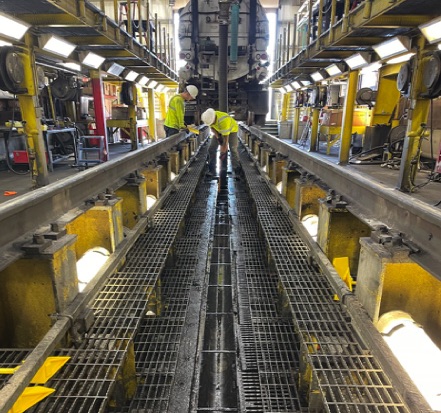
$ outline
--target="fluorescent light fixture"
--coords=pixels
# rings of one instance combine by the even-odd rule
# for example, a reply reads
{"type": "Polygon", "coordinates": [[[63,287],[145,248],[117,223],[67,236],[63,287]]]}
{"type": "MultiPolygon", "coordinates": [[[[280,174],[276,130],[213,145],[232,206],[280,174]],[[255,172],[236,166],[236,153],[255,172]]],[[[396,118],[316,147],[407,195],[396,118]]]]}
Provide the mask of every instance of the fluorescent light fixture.
{"type": "Polygon", "coordinates": [[[116,76],[120,76],[122,72],[123,72],[125,68],[121,65],[114,62],[110,64],[111,65],[107,68],[106,72],[112,75],[116,76]]]}
{"type": "Polygon", "coordinates": [[[296,81],[295,81],[290,85],[292,85],[294,89],[300,89],[302,87],[300,83],[296,81]]]}
{"type": "Polygon", "coordinates": [[[348,58],[344,59],[347,64],[350,68],[351,69],[357,69],[367,65],[370,61],[370,56],[366,53],[357,53],[348,58]]]}
{"type": "Polygon", "coordinates": [[[145,76],[141,76],[139,80],[136,82],[138,83],[142,86],[145,86],[149,80],[150,79],[145,76]]]}
{"type": "Polygon", "coordinates": [[[340,66],[336,64],[331,64],[331,65],[325,68],[325,69],[329,75],[330,76],[335,76],[340,75],[343,73],[342,68],[338,67],[340,66]]]}
{"type": "Polygon", "coordinates": [[[324,80],[324,76],[318,71],[311,74],[312,79],[316,82],[320,82],[318,81],[324,80]]]}
{"type": "Polygon", "coordinates": [[[60,65],[67,68],[78,72],[81,71],[81,65],[78,64],[73,62],[67,62],[65,63],[60,63],[60,65]]]}
{"type": "Polygon", "coordinates": [[[164,85],[160,84],[155,88],[155,91],[161,93],[163,92],[165,88],[164,85]]]}
{"type": "Polygon", "coordinates": [[[308,86],[312,84],[312,82],[308,80],[303,79],[305,80],[300,80],[300,84],[303,86],[308,86]]]}
{"type": "Polygon", "coordinates": [[[68,57],[73,51],[76,47],[76,45],[69,42],[59,37],[48,34],[44,34],[39,37],[39,41],[40,47],[44,50],[64,57],[68,57]]]}
{"type": "Polygon", "coordinates": [[[381,62],[375,62],[371,64],[362,68],[360,72],[360,74],[366,74],[374,72],[379,72],[377,71],[381,68],[382,64],[381,62]]]}
{"type": "Polygon", "coordinates": [[[82,63],[93,68],[98,69],[105,60],[105,58],[91,52],[80,52],[80,59],[82,63]]]}
{"type": "Polygon", "coordinates": [[[158,84],[159,83],[154,80],[150,80],[150,81],[147,85],[148,89],[149,88],[155,89],[158,84]]]}
{"type": "Polygon", "coordinates": [[[410,39],[406,37],[402,36],[398,36],[373,46],[374,51],[378,54],[381,59],[385,59],[396,56],[401,54],[406,53],[410,50],[410,39]]]}
{"type": "Polygon", "coordinates": [[[5,14],[0,13],[0,34],[12,39],[19,40],[23,37],[26,32],[31,26],[28,24],[17,20],[9,16],[3,15],[5,14]]]}
{"type": "Polygon", "coordinates": [[[1,40],[0,41],[0,47],[6,46],[10,46],[14,45],[12,43],[1,40]]]}
{"type": "Polygon", "coordinates": [[[128,81],[135,81],[139,75],[138,73],[132,70],[128,70],[128,72],[124,75],[124,79],[128,81]]]}
{"type": "Polygon", "coordinates": [[[406,62],[410,60],[412,56],[416,55],[415,54],[414,52],[410,52],[403,55],[396,57],[393,58],[389,60],[387,60],[386,64],[396,64],[406,62]]]}
{"type": "Polygon", "coordinates": [[[441,41],[441,16],[440,16],[428,22],[418,26],[422,33],[431,45],[432,44],[441,41]]]}

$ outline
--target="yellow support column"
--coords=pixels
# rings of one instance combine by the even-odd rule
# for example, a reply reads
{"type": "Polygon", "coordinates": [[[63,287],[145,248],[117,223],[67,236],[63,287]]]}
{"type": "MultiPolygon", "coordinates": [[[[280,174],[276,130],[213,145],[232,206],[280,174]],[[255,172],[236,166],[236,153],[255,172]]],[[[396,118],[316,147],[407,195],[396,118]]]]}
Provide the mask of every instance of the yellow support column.
{"type": "Polygon", "coordinates": [[[166,116],[167,108],[166,101],[166,97],[164,93],[159,93],[159,103],[161,114],[161,119],[165,120],[166,116]]]}
{"type": "Polygon", "coordinates": [[[300,119],[300,109],[299,107],[295,107],[294,110],[293,121],[292,138],[292,142],[297,144],[298,140],[299,125],[300,119]]]}
{"type": "Polygon", "coordinates": [[[148,108],[149,118],[148,116],[149,132],[150,138],[154,141],[156,141],[157,137],[156,125],[155,110],[155,93],[153,89],[149,88],[147,89],[148,93],[148,108]]]}
{"type": "Polygon", "coordinates": [[[158,165],[162,166],[161,171],[161,190],[163,191],[171,181],[171,165],[170,158],[167,153],[163,153],[159,158],[157,162],[158,165]]]}
{"type": "Polygon", "coordinates": [[[291,164],[286,167],[282,168],[282,195],[284,196],[291,208],[294,208],[295,202],[296,190],[296,186],[297,178],[301,177],[301,172],[291,164]]]}
{"type": "Polygon", "coordinates": [[[280,186],[280,190],[282,188],[283,174],[283,169],[287,166],[287,162],[286,158],[281,156],[280,154],[276,154],[274,158],[273,159],[272,164],[273,164],[270,177],[276,186],[280,186]]]}
{"type": "Polygon", "coordinates": [[[22,259],[16,261],[0,273],[0,300],[2,304],[0,312],[0,347],[8,347],[27,348],[36,346],[49,330],[53,323],[51,316],[61,313],[66,309],[78,293],[78,281],[76,269],[76,259],[75,246],[76,236],[67,234],[64,230],[58,233],[54,240],[47,239],[45,234],[34,235],[33,243],[26,244],[22,247],[26,252],[26,256],[22,259]]]}
{"type": "Polygon", "coordinates": [[[357,90],[358,82],[359,70],[351,71],[350,70],[343,113],[341,137],[341,143],[339,155],[339,164],[347,164],[349,160],[350,149],[351,145],[353,117],[354,113],[355,99],[357,90]]]}
{"type": "Polygon", "coordinates": [[[157,199],[159,198],[162,192],[163,187],[162,180],[163,175],[162,172],[163,167],[160,165],[150,165],[144,169],[140,169],[140,172],[144,177],[146,181],[146,187],[147,195],[153,195],[157,199]]]}
{"type": "Polygon", "coordinates": [[[145,178],[135,174],[127,179],[127,183],[122,187],[115,191],[116,196],[123,199],[122,211],[123,223],[124,226],[130,229],[136,225],[140,218],[147,210],[147,198],[146,200],[147,193],[145,178]]]}
{"type": "Polygon", "coordinates": [[[22,58],[24,71],[24,87],[27,91],[18,95],[22,119],[26,122],[25,127],[25,131],[27,138],[28,153],[32,182],[33,187],[40,187],[49,184],[48,171],[46,157],[46,151],[41,123],[42,109],[39,104],[37,94],[36,73],[35,75],[36,68],[34,51],[34,47],[31,34],[27,33],[25,36],[26,50],[19,55],[22,58]]]}
{"type": "Polygon", "coordinates": [[[180,154],[180,159],[181,165],[186,165],[190,157],[189,154],[189,143],[187,142],[182,142],[179,144],[180,154]]]}
{"type": "Polygon", "coordinates": [[[370,228],[347,210],[347,203],[336,198],[331,198],[319,199],[319,213],[317,241],[322,250],[332,263],[335,258],[348,257],[351,274],[355,275],[357,273],[360,250],[360,238],[369,236],[371,232],[370,228]]]}
{"type": "Polygon", "coordinates": [[[441,301],[441,281],[436,278],[412,261],[409,249],[400,243],[399,234],[373,234],[373,238],[361,238],[361,244],[360,259],[358,268],[357,279],[356,295],[375,324],[381,315],[393,310],[400,310],[410,314],[415,321],[423,326],[425,331],[437,345],[441,347],[441,313],[433,310],[441,301]]]}
{"type": "Polygon", "coordinates": [[[309,152],[313,152],[317,151],[318,133],[319,120],[320,108],[313,108],[312,111],[311,133],[309,152]]]}
{"type": "Polygon", "coordinates": [[[138,142],[137,119],[137,89],[135,83],[132,83],[131,85],[133,96],[133,104],[128,105],[128,113],[130,128],[131,150],[138,150],[138,142]]]}
{"type": "Polygon", "coordinates": [[[409,117],[401,160],[399,177],[397,188],[402,191],[409,192],[413,190],[415,177],[419,166],[419,152],[421,141],[424,137],[425,128],[421,125],[427,124],[430,102],[429,98],[422,98],[421,95],[424,88],[423,83],[423,64],[425,39],[421,36],[418,43],[417,52],[417,57],[414,62],[411,84],[410,99],[412,103],[409,113],[409,117]]]}
{"type": "Polygon", "coordinates": [[[122,200],[114,197],[109,198],[101,194],[94,202],[94,206],[85,210],[78,210],[78,216],[71,218],[71,214],[67,214],[66,217],[62,217],[59,222],[65,225],[66,229],[69,234],[74,234],[78,237],[75,248],[77,259],[81,258],[86,252],[93,248],[98,247],[104,248],[112,254],[124,238],[124,231],[122,217],[122,200]]]}
{"type": "Polygon", "coordinates": [[[300,220],[306,215],[312,214],[318,216],[319,212],[319,199],[326,197],[326,191],[316,184],[313,179],[309,179],[306,175],[296,180],[295,196],[294,205],[294,210],[300,220]]]}
{"type": "Polygon", "coordinates": [[[281,117],[280,121],[286,121],[287,119],[288,110],[290,98],[290,93],[287,93],[283,94],[282,106],[281,117]]]}
{"type": "Polygon", "coordinates": [[[181,165],[180,164],[180,155],[179,151],[175,148],[172,149],[172,150],[168,152],[168,153],[170,160],[171,172],[175,174],[176,175],[178,175],[180,170],[181,165]]]}

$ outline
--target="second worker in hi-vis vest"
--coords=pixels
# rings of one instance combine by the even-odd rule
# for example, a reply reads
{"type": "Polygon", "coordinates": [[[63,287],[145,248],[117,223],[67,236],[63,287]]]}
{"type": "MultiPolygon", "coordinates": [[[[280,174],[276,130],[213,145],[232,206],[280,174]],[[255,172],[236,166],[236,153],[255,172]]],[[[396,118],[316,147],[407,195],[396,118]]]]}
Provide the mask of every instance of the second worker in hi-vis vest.
{"type": "Polygon", "coordinates": [[[209,108],[202,114],[201,118],[202,122],[211,127],[211,129],[214,135],[212,138],[208,151],[209,155],[209,174],[216,174],[216,153],[220,145],[220,158],[221,162],[226,162],[229,147],[232,158],[232,165],[235,170],[240,169],[240,164],[238,150],[238,138],[237,133],[239,129],[236,120],[226,113],[209,108]]]}

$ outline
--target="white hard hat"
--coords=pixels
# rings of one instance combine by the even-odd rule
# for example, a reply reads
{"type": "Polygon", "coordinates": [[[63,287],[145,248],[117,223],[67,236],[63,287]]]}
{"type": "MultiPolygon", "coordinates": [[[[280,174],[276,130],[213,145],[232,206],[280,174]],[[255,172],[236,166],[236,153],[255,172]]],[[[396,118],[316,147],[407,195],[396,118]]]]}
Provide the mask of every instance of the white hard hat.
{"type": "Polygon", "coordinates": [[[213,124],[215,120],[216,114],[215,115],[215,110],[211,108],[209,108],[201,115],[201,119],[203,123],[209,125],[209,126],[213,124]]]}
{"type": "Polygon", "coordinates": [[[198,93],[199,92],[197,87],[193,85],[188,85],[186,88],[186,90],[190,95],[194,100],[197,97],[198,93]]]}

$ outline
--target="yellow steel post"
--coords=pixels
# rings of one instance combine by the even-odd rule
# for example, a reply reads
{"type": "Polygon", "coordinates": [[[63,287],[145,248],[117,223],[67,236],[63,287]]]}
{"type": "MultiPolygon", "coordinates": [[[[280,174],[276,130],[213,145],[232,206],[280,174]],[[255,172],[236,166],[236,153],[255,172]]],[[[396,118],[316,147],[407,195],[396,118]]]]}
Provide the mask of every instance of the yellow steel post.
{"type": "Polygon", "coordinates": [[[425,129],[421,126],[427,122],[430,104],[430,99],[420,97],[423,89],[423,63],[425,39],[422,35],[418,40],[417,57],[414,62],[411,84],[410,98],[411,106],[409,112],[409,117],[400,168],[399,179],[397,186],[401,191],[409,192],[413,189],[415,176],[418,168],[419,160],[419,155],[420,141],[423,137],[425,129]]]}
{"type": "Polygon", "coordinates": [[[317,238],[317,243],[332,263],[335,258],[348,257],[349,261],[349,266],[353,275],[357,274],[358,265],[360,250],[360,238],[369,236],[371,231],[368,225],[367,225],[354,215],[348,211],[346,203],[338,200],[321,199],[319,202],[319,214],[317,238]]]}
{"type": "Polygon", "coordinates": [[[157,137],[156,125],[155,112],[155,94],[154,89],[150,88],[148,88],[148,106],[149,116],[148,120],[149,128],[149,134],[150,138],[154,141],[156,141],[157,137]]]}
{"type": "Polygon", "coordinates": [[[320,38],[322,33],[323,15],[323,0],[320,0],[319,3],[319,13],[317,25],[317,34],[318,44],[320,44],[320,38]]]}
{"type": "Polygon", "coordinates": [[[348,83],[343,113],[341,137],[341,143],[339,155],[339,164],[346,164],[349,160],[349,156],[351,144],[353,119],[356,93],[358,83],[358,79],[359,71],[355,70],[349,73],[348,83]]]}
{"type": "Polygon", "coordinates": [[[342,25],[342,32],[345,33],[349,30],[349,18],[350,4],[351,0],[345,0],[344,7],[344,11],[342,25]]]}
{"type": "Polygon", "coordinates": [[[166,102],[166,97],[165,93],[159,93],[159,100],[161,115],[161,119],[164,120],[166,116],[166,109],[167,111],[166,102]]]}
{"type": "Polygon", "coordinates": [[[141,217],[147,210],[147,190],[145,178],[142,176],[133,176],[128,179],[126,184],[115,191],[115,195],[123,199],[122,210],[122,217],[124,226],[131,229],[135,226],[141,217]]]}
{"type": "Polygon", "coordinates": [[[78,293],[78,282],[76,268],[75,235],[66,234],[53,241],[46,239],[42,233],[34,236],[33,242],[21,246],[27,253],[25,257],[16,261],[0,272],[0,280],[2,287],[0,293],[0,302],[2,302],[2,310],[0,314],[0,347],[8,347],[26,348],[36,346],[49,330],[52,324],[50,315],[64,312],[78,293]]]}
{"type": "Polygon", "coordinates": [[[282,121],[286,121],[287,120],[288,110],[290,98],[291,93],[284,93],[283,96],[282,103],[281,118],[280,120],[282,121]]]}
{"type": "Polygon", "coordinates": [[[298,141],[298,137],[300,117],[300,107],[295,107],[294,109],[293,120],[292,137],[292,141],[293,143],[297,143],[298,141]]]}
{"type": "Polygon", "coordinates": [[[140,44],[144,44],[143,40],[142,29],[143,31],[142,18],[142,13],[141,4],[141,0],[138,0],[137,2],[138,20],[138,30],[139,40],[140,44]]]}
{"type": "Polygon", "coordinates": [[[27,138],[28,154],[32,180],[32,185],[39,187],[49,184],[48,171],[46,159],[46,153],[42,128],[41,125],[41,119],[42,109],[39,105],[37,94],[37,88],[35,71],[36,69],[32,38],[30,34],[26,34],[25,41],[28,49],[19,55],[23,58],[24,73],[24,86],[27,90],[27,93],[18,95],[18,99],[22,116],[22,119],[26,121],[25,130],[27,138]]]}
{"type": "Polygon", "coordinates": [[[392,122],[392,127],[394,127],[392,116],[395,108],[399,102],[400,94],[396,86],[396,76],[399,72],[400,66],[399,64],[395,65],[386,65],[380,69],[378,87],[376,102],[373,110],[371,124],[373,125],[388,124],[392,122]]]}
{"type": "Polygon", "coordinates": [[[128,105],[128,114],[130,126],[131,151],[138,149],[137,125],[137,90],[136,85],[137,84],[133,83],[129,86],[132,88],[133,98],[133,104],[128,105]]]}
{"type": "Polygon", "coordinates": [[[146,181],[146,190],[147,195],[153,195],[157,199],[159,198],[162,192],[162,188],[164,187],[162,180],[163,176],[163,167],[160,165],[149,165],[149,166],[140,170],[140,172],[144,177],[146,181]]]}
{"type": "Polygon", "coordinates": [[[296,183],[294,204],[293,208],[297,215],[300,220],[306,215],[313,214],[318,216],[319,212],[319,199],[326,197],[326,191],[319,186],[311,179],[300,177],[302,178],[296,179],[296,183]]]}
{"type": "Polygon", "coordinates": [[[317,151],[318,136],[319,116],[321,108],[313,108],[312,111],[311,133],[309,152],[313,152],[317,151]]]}
{"type": "Polygon", "coordinates": [[[441,313],[432,310],[438,306],[441,299],[441,281],[413,261],[409,253],[409,249],[402,245],[382,245],[370,238],[360,238],[361,248],[357,279],[356,295],[375,324],[381,315],[393,310],[400,310],[411,314],[414,320],[423,326],[426,332],[439,347],[441,344],[441,313]]]}
{"type": "Polygon", "coordinates": [[[118,246],[124,239],[124,231],[122,219],[122,200],[115,198],[96,201],[95,206],[87,210],[65,223],[66,230],[68,234],[74,234],[78,237],[75,246],[75,252],[78,259],[80,258],[89,250],[96,247],[100,247],[105,249],[111,253],[115,251],[118,246]]]}
{"type": "Polygon", "coordinates": [[[120,23],[119,18],[119,4],[118,0],[114,0],[113,4],[114,14],[114,21],[118,24],[118,28],[120,23]]]}
{"type": "Polygon", "coordinates": [[[336,12],[337,0],[332,0],[331,7],[330,25],[329,32],[329,43],[332,43],[334,40],[334,31],[333,26],[335,23],[336,16],[336,12]]]}

